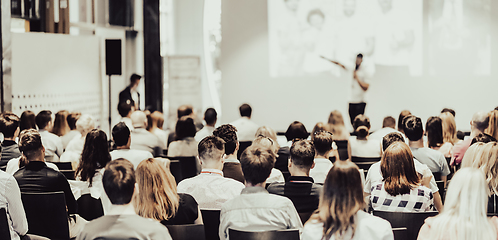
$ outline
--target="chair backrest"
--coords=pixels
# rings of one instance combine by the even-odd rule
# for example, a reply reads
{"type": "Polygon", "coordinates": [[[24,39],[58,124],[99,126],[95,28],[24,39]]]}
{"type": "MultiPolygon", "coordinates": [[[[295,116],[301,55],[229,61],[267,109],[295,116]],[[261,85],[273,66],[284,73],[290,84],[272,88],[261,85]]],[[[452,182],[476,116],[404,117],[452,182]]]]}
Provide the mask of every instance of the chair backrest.
{"type": "Polygon", "coordinates": [[[28,233],[43,236],[52,239],[69,239],[69,235],[68,216],[66,210],[66,204],[64,194],[63,192],[37,193],[30,193],[22,192],[21,196],[26,215],[29,230],[28,233]]]}
{"type": "Polygon", "coordinates": [[[288,172],[288,164],[289,154],[283,153],[279,153],[279,155],[276,160],[275,165],[274,167],[282,172],[288,172]]]}
{"type": "Polygon", "coordinates": [[[354,163],[361,169],[368,170],[372,164],[379,162],[381,158],[379,157],[371,158],[361,157],[357,157],[353,156],[351,160],[354,163]]]}
{"type": "Polygon", "coordinates": [[[441,179],[441,172],[432,172],[433,176],[435,181],[440,181],[441,179]]]}
{"type": "Polygon", "coordinates": [[[348,140],[336,140],[334,141],[336,144],[340,160],[345,160],[349,158],[348,147],[348,140]]]}
{"type": "Polygon", "coordinates": [[[88,221],[90,221],[100,217],[104,215],[104,213],[102,203],[100,198],[98,199],[93,198],[90,194],[84,194],[77,200],[78,208],[78,214],[83,218],[88,221]]]}
{"type": "Polygon", "coordinates": [[[373,215],[380,217],[387,220],[391,223],[392,228],[406,228],[406,234],[408,238],[404,238],[408,240],[412,239],[415,240],[419,234],[418,233],[424,222],[426,218],[436,216],[439,212],[393,212],[377,211],[373,210],[373,215]]]}
{"type": "Polygon", "coordinates": [[[179,160],[170,160],[170,164],[169,169],[171,173],[175,178],[176,183],[178,184],[182,179],[183,181],[182,174],[179,160]]]}
{"type": "MultiPolygon", "coordinates": [[[[190,156],[192,157],[168,157],[170,161],[170,170],[171,168],[171,161],[173,161],[178,160],[181,174],[180,178],[181,178],[178,182],[184,179],[193,177],[197,175],[198,161],[195,156],[190,156]]],[[[176,180],[177,175],[176,177],[174,174],[172,169],[172,174],[174,175],[176,180]]],[[[173,169],[178,172],[177,169],[173,169]]],[[[175,168],[175,166],[172,167],[175,168]]]]}
{"type": "Polygon", "coordinates": [[[58,167],[59,170],[73,170],[72,167],[72,163],[70,162],[50,162],[54,164],[58,167]]]}
{"type": "Polygon", "coordinates": [[[0,211],[0,239],[11,239],[10,232],[10,228],[7,217],[6,210],[5,208],[1,208],[0,211]]]}
{"type": "Polygon", "coordinates": [[[171,236],[173,240],[205,240],[205,236],[204,225],[202,224],[186,224],[184,225],[167,225],[167,227],[171,236]]]}
{"type": "Polygon", "coordinates": [[[408,232],[407,228],[403,227],[404,228],[394,228],[392,229],[394,237],[395,240],[399,240],[408,239],[408,232]]]}
{"type": "Polygon", "coordinates": [[[330,156],[329,159],[332,163],[335,163],[336,159],[336,157],[334,156],[330,156]]]}
{"type": "Polygon", "coordinates": [[[303,225],[306,223],[314,212],[314,211],[310,212],[304,212],[298,213],[299,216],[303,225]]]}
{"type": "Polygon", "coordinates": [[[294,240],[298,240],[300,239],[299,230],[295,229],[278,230],[270,231],[250,231],[252,232],[229,229],[229,235],[230,239],[245,240],[272,240],[277,239],[294,240]]]}
{"type": "Polygon", "coordinates": [[[237,158],[240,159],[240,157],[244,150],[250,146],[251,146],[252,142],[253,141],[243,141],[239,142],[239,149],[237,153],[237,158]]]}
{"type": "Polygon", "coordinates": [[[67,178],[65,179],[71,180],[75,180],[75,171],[73,170],[60,170],[60,172],[67,178]]]}
{"type": "MultiPolygon", "coordinates": [[[[201,208],[201,213],[204,224],[205,236],[206,240],[219,240],[219,235],[220,215],[220,210],[202,210],[201,208]]],[[[235,239],[237,238],[232,238],[235,239]]]]}

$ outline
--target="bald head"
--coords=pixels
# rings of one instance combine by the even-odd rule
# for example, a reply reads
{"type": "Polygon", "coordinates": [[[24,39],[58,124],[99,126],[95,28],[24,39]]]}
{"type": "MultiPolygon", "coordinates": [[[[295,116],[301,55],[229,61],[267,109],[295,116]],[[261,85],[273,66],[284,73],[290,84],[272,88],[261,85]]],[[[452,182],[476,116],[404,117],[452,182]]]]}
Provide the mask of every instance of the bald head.
{"type": "Polygon", "coordinates": [[[489,123],[489,113],[484,111],[480,111],[476,113],[475,113],[472,118],[471,125],[474,128],[482,132],[488,127],[489,123]]]}
{"type": "Polygon", "coordinates": [[[136,111],[132,113],[130,117],[132,121],[133,127],[138,128],[145,128],[147,125],[147,117],[145,113],[141,111],[136,111]]]}

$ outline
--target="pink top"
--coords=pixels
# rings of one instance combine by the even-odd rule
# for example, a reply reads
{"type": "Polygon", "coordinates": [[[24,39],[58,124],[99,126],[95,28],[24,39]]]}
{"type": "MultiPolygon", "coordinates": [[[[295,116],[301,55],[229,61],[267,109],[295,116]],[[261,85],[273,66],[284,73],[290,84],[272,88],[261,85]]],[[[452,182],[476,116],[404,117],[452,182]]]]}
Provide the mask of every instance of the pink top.
{"type": "Polygon", "coordinates": [[[452,158],[450,164],[451,165],[459,165],[462,161],[464,155],[468,148],[470,147],[472,139],[470,138],[468,138],[456,144],[455,145],[452,150],[452,158]]]}

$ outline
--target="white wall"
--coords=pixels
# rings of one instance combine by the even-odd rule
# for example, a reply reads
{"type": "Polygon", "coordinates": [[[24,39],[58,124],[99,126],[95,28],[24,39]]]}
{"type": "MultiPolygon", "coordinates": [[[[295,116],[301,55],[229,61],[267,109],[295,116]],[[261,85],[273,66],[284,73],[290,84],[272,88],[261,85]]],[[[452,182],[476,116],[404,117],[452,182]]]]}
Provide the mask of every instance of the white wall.
{"type": "MultiPolygon", "coordinates": [[[[309,77],[269,78],[267,0],[238,1],[224,0],[222,4],[222,43],[221,48],[222,94],[222,104],[223,114],[221,122],[230,122],[239,117],[238,108],[241,103],[249,103],[253,108],[253,120],[261,125],[267,125],[278,131],[284,131],[293,120],[302,121],[310,132],[316,122],[327,121],[330,110],[339,109],[343,114],[346,122],[350,122],[347,111],[350,78],[342,77],[338,78],[330,75],[324,75],[309,77]]],[[[384,117],[390,115],[396,118],[401,110],[407,109],[425,121],[429,116],[438,115],[442,108],[451,107],[457,111],[456,121],[459,129],[468,131],[470,118],[474,112],[481,110],[491,110],[498,105],[497,89],[498,65],[495,57],[492,63],[492,76],[468,76],[412,77],[394,68],[385,69],[377,68],[368,93],[366,115],[370,117],[373,130],[380,128],[384,117]]],[[[497,15],[492,18],[493,26],[492,37],[496,37],[497,15]]],[[[496,44],[492,49],[493,57],[498,55],[496,44]]]]}

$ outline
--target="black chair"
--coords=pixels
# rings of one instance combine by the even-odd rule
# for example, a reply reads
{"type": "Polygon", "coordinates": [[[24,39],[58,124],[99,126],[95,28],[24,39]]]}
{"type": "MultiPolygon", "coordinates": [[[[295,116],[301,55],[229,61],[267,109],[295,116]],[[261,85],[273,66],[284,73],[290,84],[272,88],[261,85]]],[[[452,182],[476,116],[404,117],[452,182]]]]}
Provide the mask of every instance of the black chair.
{"type": "Polygon", "coordinates": [[[299,230],[295,229],[278,230],[272,231],[252,231],[250,232],[246,231],[242,231],[231,229],[229,229],[229,235],[230,239],[245,240],[273,240],[277,239],[294,240],[298,240],[300,239],[299,230]]]}
{"type": "Polygon", "coordinates": [[[3,165],[5,166],[0,166],[0,170],[4,171],[5,173],[7,166],[8,165],[3,165]]]}
{"type": "Polygon", "coordinates": [[[60,172],[67,178],[65,179],[71,180],[75,180],[75,171],[71,170],[60,170],[60,172]]]}
{"type": "Polygon", "coordinates": [[[278,152],[279,155],[276,160],[274,167],[282,172],[288,172],[288,164],[289,154],[281,152],[278,152]]]}
{"type": "Polygon", "coordinates": [[[336,159],[336,157],[335,156],[331,156],[330,158],[329,156],[329,160],[333,163],[335,163],[336,159]]]}
{"type": "Polygon", "coordinates": [[[394,228],[392,229],[394,237],[395,240],[401,240],[408,239],[408,233],[407,228],[403,227],[404,228],[394,228]]]}
{"type": "Polygon", "coordinates": [[[373,215],[383,218],[390,222],[392,228],[406,228],[406,240],[416,240],[418,233],[424,222],[426,218],[436,216],[439,212],[393,212],[377,211],[373,210],[373,215]]]}
{"type": "Polygon", "coordinates": [[[250,146],[251,146],[252,142],[253,141],[243,141],[239,142],[239,149],[237,153],[237,159],[240,159],[240,157],[244,150],[250,146]]]}
{"type": "Polygon", "coordinates": [[[333,142],[335,142],[338,149],[339,159],[341,160],[345,160],[349,158],[348,147],[348,140],[336,140],[333,142]]]}
{"type": "Polygon", "coordinates": [[[184,225],[168,225],[166,226],[168,229],[171,236],[173,240],[205,240],[204,224],[186,224],[184,225]]]}
{"type": "Polygon", "coordinates": [[[310,212],[302,212],[298,213],[299,216],[303,225],[307,222],[314,212],[314,211],[310,212]]]}
{"type": "Polygon", "coordinates": [[[1,208],[0,211],[0,239],[11,239],[10,232],[10,228],[7,217],[6,210],[5,208],[1,208]]]}
{"type": "Polygon", "coordinates": [[[50,162],[56,165],[60,171],[63,170],[73,170],[72,167],[72,163],[70,162],[50,162]]]}
{"type": "Polygon", "coordinates": [[[64,194],[63,192],[37,193],[30,193],[22,192],[21,196],[28,223],[29,233],[53,239],[69,239],[69,235],[68,216],[66,210],[66,204],[64,194]]]}
{"type": "Polygon", "coordinates": [[[372,164],[379,162],[381,158],[379,157],[370,158],[364,157],[357,157],[353,156],[351,160],[354,163],[361,169],[368,170],[372,164]]]}
{"type": "MultiPolygon", "coordinates": [[[[175,180],[180,181],[184,179],[193,177],[197,175],[200,171],[200,165],[196,157],[192,156],[193,157],[168,157],[170,161],[170,169],[172,173],[175,177],[175,180]],[[173,166],[173,169],[171,169],[171,161],[175,161],[176,159],[179,163],[180,171],[178,171],[177,166],[173,166]],[[181,176],[176,176],[175,174],[179,175],[181,176]],[[180,172],[182,174],[177,174],[180,172]],[[173,173],[174,169],[175,173],[173,173]]],[[[177,163],[173,164],[174,165],[177,163]]]]}
{"type": "Polygon", "coordinates": [[[88,221],[90,221],[100,217],[104,215],[103,207],[102,204],[101,199],[97,199],[93,198],[90,194],[84,194],[77,200],[78,208],[78,214],[83,218],[88,221]]]}
{"type": "Polygon", "coordinates": [[[171,174],[174,176],[177,184],[182,180],[183,180],[182,175],[180,164],[179,160],[170,160],[170,166],[169,166],[171,174]]]}
{"type": "Polygon", "coordinates": [[[202,210],[201,208],[201,213],[204,224],[205,238],[205,240],[219,240],[219,235],[220,215],[220,210],[202,210]]]}
{"type": "Polygon", "coordinates": [[[282,171],[282,174],[284,178],[285,182],[287,182],[291,175],[289,171],[282,171]]]}

